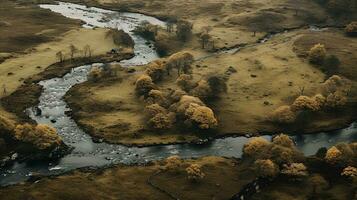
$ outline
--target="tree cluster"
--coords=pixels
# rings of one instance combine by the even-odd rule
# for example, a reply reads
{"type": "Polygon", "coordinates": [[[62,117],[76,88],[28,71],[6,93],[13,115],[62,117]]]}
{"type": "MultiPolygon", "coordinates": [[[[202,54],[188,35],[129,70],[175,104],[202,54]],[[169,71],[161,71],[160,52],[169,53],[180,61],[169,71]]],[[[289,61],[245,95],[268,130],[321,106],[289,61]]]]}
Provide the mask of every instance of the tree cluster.
{"type": "Polygon", "coordinates": [[[243,150],[243,157],[254,161],[254,165],[257,173],[260,177],[273,178],[279,174],[282,174],[290,177],[297,178],[303,176],[307,176],[307,170],[304,164],[302,163],[304,160],[302,153],[297,150],[293,141],[286,135],[282,134],[275,136],[271,142],[261,137],[256,137],[252,139],[244,145],[243,150]]]}
{"type": "Polygon", "coordinates": [[[36,125],[26,124],[18,124],[14,130],[14,135],[17,140],[28,143],[32,144],[35,147],[41,150],[43,150],[51,148],[58,146],[62,144],[62,140],[57,134],[56,130],[53,128],[49,126],[41,124],[34,126],[36,125]]]}

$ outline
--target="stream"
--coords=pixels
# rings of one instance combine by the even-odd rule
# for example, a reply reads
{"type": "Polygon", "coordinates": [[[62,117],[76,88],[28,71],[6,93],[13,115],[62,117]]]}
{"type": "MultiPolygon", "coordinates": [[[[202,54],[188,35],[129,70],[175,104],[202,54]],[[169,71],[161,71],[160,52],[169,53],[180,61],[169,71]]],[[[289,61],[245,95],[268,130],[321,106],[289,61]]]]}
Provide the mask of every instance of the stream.
{"type": "MultiPolygon", "coordinates": [[[[205,156],[210,156],[241,157],[243,145],[250,139],[246,137],[229,137],[206,142],[202,144],[187,144],[161,145],[146,147],[127,147],[122,145],[108,144],[104,142],[100,143],[94,143],[91,137],[84,132],[65,112],[71,110],[62,98],[72,86],[87,81],[87,75],[93,65],[103,65],[100,63],[97,64],[87,65],[77,67],[63,77],[46,80],[39,83],[44,89],[38,106],[42,111],[41,116],[36,116],[32,108],[27,109],[28,115],[38,123],[50,125],[57,129],[58,133],[66,144],[74,148],[71,153],[56,161],[26,162],[17,162],[10,166],[0,170],[0,185],[4,186],[18,183],[27,180],[33,175],[54,175],[63,173],[67,171],[83,167],[104,167],[110,165],[119,163],[128,164],[139,164],[162,159],[172,155],[178,155],[183,158],[189,158],[205,156]]],[[[130,32],[144,21],[148,21],[154,25],[164,26],[165,22],[159,20],[153,17],[134,13],[122,13],[75,4],[59,2],[59,5],[40,5],[41,7],[63,15],[70,18],[82,20],[85,24],[83,26],[87,28],[93,28],[97,27],[122,29],[132,37],[135,43],[134,51],[136,55],[131,59],[123,61],[119,63],[124,66],[133,66],[145,64],[159,58],[153,46],[148,41],[130,32]]],[[[357,124],[353,123],[349,127],[335,131],[312,134],[293,136],[298,148],[306,155],[313,155],[320,147],[329,147],[339,142],[348,142],[357,140],[357,124]]],[[[264,136],[270,140],[271,136],[264,136]]],[[[236,51],[233,50],[227,53],[233,53],[236,51]]]]}

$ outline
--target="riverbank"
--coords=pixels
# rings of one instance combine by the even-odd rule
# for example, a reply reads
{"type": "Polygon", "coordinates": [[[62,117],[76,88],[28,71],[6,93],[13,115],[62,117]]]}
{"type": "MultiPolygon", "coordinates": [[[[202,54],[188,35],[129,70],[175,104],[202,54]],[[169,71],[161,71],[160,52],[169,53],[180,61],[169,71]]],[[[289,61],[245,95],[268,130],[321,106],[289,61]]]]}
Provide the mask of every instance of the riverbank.
{"type": "Polygon", "coordinates": [[[106,169],[95,170],[90,169],[86,170],[75,170],[64,175],[42,178],[34,178],[32,182],[28,182],[21,185],[11,186],[0,189],[0,198],[5,198],[9,200],[33,198],[40,198],[44,200],[69,199],[123,199],[127,200],[142,199],[171,199],[168,195],[151,186],[148,182],[149,178],[152,184],[175,196],[180,199],[210,199],[214,198],[218,200],[228,199],[245,185],[250,182],[255,178],[250,167],[243,164],[238,160],[216,157],[204,157],[206,158],[184,160],[181,166],[177,170],[177,172],[164,171],[157,175],[154,175],[165,165],[165,161],[161,161],[150,163],[144,166],[124,166],[120,165],[106,169]],[[185,168],[191,164],[198,164],[202,166],[202,171],[206,174],[205,178],[198,182],[192,182],[186,178],[185,168]]]}
{"type": "MultiPolygon", "coordinates": [[[[227,91],[207,104],[215,111],[219,124],[218,128],[210,132],[202,133],[189,130],[181,130],[173,129],[162,131],[151,130],[146,124],[148,118],[143,114],[145,103],[136,96],[134,83],[138,75],[145,71],[145,66],[136,68],[136,73],[132,74],[118,73],[119,81],[107,80],[103,79],[99,82],[88,82],[77,85],[69,90],[65,98],[68,104],[74,110],[71,114],[78,124],[89,134],[98,140],[103,140],[110,143],[140,146],[163,144],[192,143],[199,143],[205,140],[233,136],[250,136],[266,134],[274,134],[282,132],[290,134],[302,134],[324,132],[345,128],[356,120],[356,87],[355,72],[351,67],[357,57],[355,53],[341,54],[346,51],[352,52],[357,43],[355,39],[346,37],[339,29],[330,28],[323,31],[314,31],[307,29],[296,30],[276,35],[270,38],[267,42],[254,44],[243,47],[237,52],[216,54],[200,59],[193,63],[192,75],[194,81],[205,79],[213,74],[227,76],[227,91]],[[274,123],[270,118],[274,110],[283,105],[290,105],[300,94],[303,87],[303,95],[312,96],[323,92],[323,82],[329,77],[315,66],[310,64],[306,57],[302,57],[301,52],[307,53],[311,44],[326,42],[315,39],[328,36],[335,38],[333,43],[327,45],[329,54],[337,55],[342,64],[337,73],[348,77],[352,83],[352,89],[349,94],[347,104],[332,110],[325,110],[314,113],[303,123],[281,124],[274,123]],[[228,72],[231,66],[236,72],[228,72]],[[122,88],[118,93],[117,88],[122,88]],[[270,78],[274,76],[274,82],[270,78]],[[336,41],[345,41],[340,43],[336,41]]],[[[179,88],[174,81],[178,77],[174,74],[165,78],[157,84],[161,91],[171,91],[179,88]]]]}

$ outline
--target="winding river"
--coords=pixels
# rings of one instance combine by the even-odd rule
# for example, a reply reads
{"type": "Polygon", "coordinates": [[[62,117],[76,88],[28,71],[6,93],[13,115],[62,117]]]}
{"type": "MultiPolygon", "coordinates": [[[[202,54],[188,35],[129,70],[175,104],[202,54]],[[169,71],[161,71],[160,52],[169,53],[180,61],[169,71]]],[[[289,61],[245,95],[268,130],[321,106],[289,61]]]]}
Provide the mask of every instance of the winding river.
{"type": "MultiPolygon", "coordinates": [[[[71,170],[83,167],[102,167],[117,163],[132,164],[137,164],[155,160],[163,159],[171,155],[178,155],[184,158],[207,156],[241,157],[243,145],[250,139],[246,137],[230,137],[222,139],[218,139],[201,144],[190,144],[162,145],[147,147],[129,147],[118,145],[104,143],[94,143],[89,135],[87,135],[74,121],[64,113],[70,110],[62,98],[70,88],[75,85],[86,81],[87,74],[93,65],[101,65],[100,63],[90,65],[80,66],[74,69],[63,77],[46,80],[39,83],[43,86],[44,90],[40,98],[40,102],[38,106],[43,112],[39,117],[35,115],[32,108],[27,109],[29,116],[37,122],[44,124],[48,124],[56,128],[59,134],[67,145],[72,146],[74,149],[71,153],[56,161],[51,162],[47,161],[26,163],[28,162],[17,163],[5,169],[0,169],[0,185],[6,185],[15,184],[26,180],[30,177],[35,174],[47,175],[58,174],[71,170]]],[[[134,13],[121,13],[107,10],[68,3],[59,2],[58,5],[40,5],[42,8],[49,9],[70,18],[79,19],[86,23],[82,26],[89,28],[102,27],[106,27],[122,29],[132,37],[135,43],[135,56],[131,59],[122,61],[121,64],[125,66],[132,66],[145,64],[158,58],[158,56],[152,45],[142,38],[131,33],[131,31],[143,21],[148,21],[153,24],[164,26],[166,23],[152,17],[134,13]]],[[[326,133],[324,132],[307,135],[301,135],[293,137],[299,149],[307,155],[313,155],[320,147],[329,147],[338,142],[357,141],[357,125],[354,123],[347,128],[326,133]]],[[[263,136],[269,140],[272,136],[263,136]]]]}

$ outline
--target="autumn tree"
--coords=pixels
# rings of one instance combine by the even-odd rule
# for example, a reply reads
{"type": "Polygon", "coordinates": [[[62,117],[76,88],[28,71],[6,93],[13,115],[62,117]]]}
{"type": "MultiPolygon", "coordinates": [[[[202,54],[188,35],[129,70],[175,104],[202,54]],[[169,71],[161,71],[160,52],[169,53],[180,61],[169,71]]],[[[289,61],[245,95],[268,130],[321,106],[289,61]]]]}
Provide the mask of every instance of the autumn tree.
{"type": "Polygon", "coordinates": [[[166,67],[164,63],[159,61],[156,61],[149,64],[148,65],[145,71],[145,73],[151,77],[154,82],[157,82],[162,80],[166,72],[166,67]]]}
{"type": "Polygon", "coordinates": [[[295,99],[295,100],[291,106],[292,110],[295,111],[317,111],[321,109],[318,103],[313,98],[306,96],[299,96],[299,97],[295,99]]]}
{"type": "Polygon", "coordinates": [[[212,91],[210,86],[207,81],[202,79],[198,82],[196,87],[192,89],[191,94],[194,96],[198,97],[202,99],[206,99],[212,96],[212,91]]]}
{"type": "Polygon", "coordinates": [[[190,125],[193,121],[193,124],[197,125],[200,129],[208,129],[215,128],[218,124],[218,122],[213,112],[210,108],[206,106],[202,106],[198,104],[192,103],[191,103],[185,112],[185,115],[187,119],[186,122],[190,123],[190,125]]]}
{"type": "Polygon", "coordinates": [[[255,164],[255,169],[258,176],[266,178],[272,178],[276,177],[279,173],[279,169],[277,165],[272,161],[269,159],[264,159],[266,160],[261,159],[257,159],[259,160],[256,160],[254,164],[255,164]]]}
{"type": "Polygon", "coordinates": [[[168,59],[166,63],[166,69],[169,76],[171,69],[177,68],[178,76],[182,73],[180,72],[182,72],[186,74],[190,73],[191,68],[191,64],[194,62],[194,58],[193,55],[187,52],[178,52],[178,53],[171,55],[168,59]]]}
{"type": "Polygon", "coordinates": [[[288,176],[290,178],[292,178],[292,180],[300,180],[303,178],[308,176],[308,174],[307,167],[302,163],[293,163],[289,164],[285,164],[283,165],[283,169],[281,170],[281,174],[288,176]]]}
{"type": "Polygon", "coordinates": [[[291,123],[295,122],[296,118],[296,113],[292,110],[290,106],[284,105],[279,107],[272,112],[270,116],[272,121],[274,122],[281,123],[291,123]]]}
{"type": "Polygon", "coordinates": [[[261,137],[254,137],[245,144],[244,143],[243,151],[243,155],[249,157],[256,159],[260,159],[259,158],[263,159],[267,158],[266,155],[271,145],[270,142],[265,139],[261,137]]]}
{"type": "Polygon", "coordinates": [[[194,181],[198,181],[204,178],[205,176],[204,172],[202,170],[201,166],[197,164],[191,164],[190,166],[186,168],[186,171],[188,179],[194,181]]]}
{"type": "Polygon", "coordinates": [[[165,170],[171,171],[174,172],[178,172],[179,168],[181,167],[183,163],[181,158],[179,156],[176,155],[168,157],[165,161],[166,162],[165,166],[165,170]]]}
{"type": "Polygon", "coordinates": [[[97,82],[98,81],[103,77],[102,70],[103,69],[97,66],[94,66],[94,68],[93,66],[88,74],[88,76],[87,76],[89,81],[97,82]]]}
{"type": "Polygon", "coordinates": [[[177,26],[176,34],[179,40],[185,42],[190,38],[192,34],[193,24],[190,22],[183,20],[179,20],[181,21],[178,21],[176,26],[177,26]]]}
{"type": "Polygon", "coordinates": [[[35,126],[28,124],[19,124],[21,125],[17,125],[14,131],[14,135],[16,139],[25,142],[27,142],[33,145],[37,148],[41,150],[43,150],[59,146],[63,143],[61,138],[57,135],[57,133],[55,129],[46,125],[40,124],[36,126],[35,126]]]}
{"type": "Polygon", "coordinates": [[[151,90],[156,88],[155,84],[153,82],[151,77],[145,74],[144,74],[140,76],[139,76],[135,83],[136,91],[139,95],[144,95],[146,96],[151,90]]]}
{"type": "Polygon", "coordinates": [[[194,88],[195,84],[193,81],[193,79],[192,75],[186,74],[181,74],[176,80],[176,84],[184,91],[188,92],[194,88]]]}
{"type": "Polygon", "coordinates": [[[168,102],[169,103],[165,95],[162,91],[153,89],[148,93],[146,100],[145,99],[146,103],[151,104],[158,104],[162,106],[167,106],[168,102]]]}
{"type": "Polygon", "coordinates": [[[316,44],[310,49],[309,54],[309,59],[311,63],[318,64],[323,64],[324,60],[326,56],[326,50],[324,45],[319,43],[320,44],[316,44]]]}

